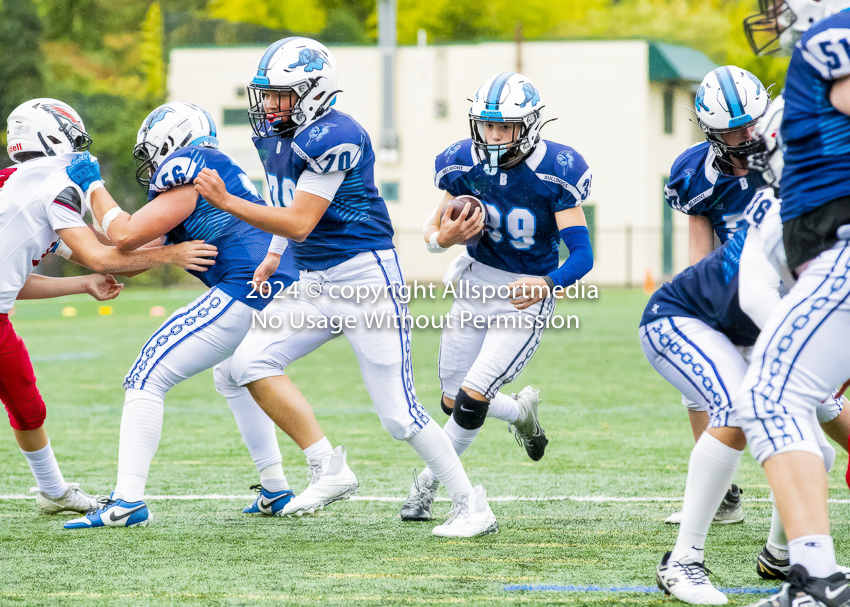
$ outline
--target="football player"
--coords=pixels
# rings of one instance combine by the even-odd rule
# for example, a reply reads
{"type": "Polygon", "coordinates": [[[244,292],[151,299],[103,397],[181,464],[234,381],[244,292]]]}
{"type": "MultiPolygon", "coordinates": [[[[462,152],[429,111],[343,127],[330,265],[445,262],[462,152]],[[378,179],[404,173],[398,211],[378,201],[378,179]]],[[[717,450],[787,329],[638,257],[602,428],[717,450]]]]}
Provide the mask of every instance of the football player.
{"type": "MultiPolygon", "coordinates": [[[[544,104],[540,93],[528,77],[506,71],[487,80],[478,90],[469,113],[471,138],[452,144],[435,160],[435,185],[445,194],[423,235],[429,251],[439,253],[454,245],[466,244],[466,251],[454,262],[445,279],[448,283],[456,279],[483,295],[453,298],[449,326],[443,328],[440,345],[439,370],[441,385],[441,408],[450,418],[444,428],[459,456],[470,446],[488,416],[507,421],[532,461],[542,459],[548,441],[537,419],[539,391],[529,386],[511,397],[498,390],[515,379],[535,354],[556,303],[552,288],[572,285],[592,268],[593,257],[582,203],[589,197],[592,175],[583,157],[571,147],[541,139],[544,104]],[[481,198],[487,213],[471,212],[469,202],[457,220],[452,221],[447,202],[463,194],[481,198]],[[563,240],[571,254],[565,263],[559,267],[559,240],[563,240]],[[504,288],[505,295],[484,300],[485,288],[504,288]],[[487,228],[480,240],[466,241],[482,229],[486,219],[487,228]],[[507,296],[507,287],[518,288],[516,296],[507,296]]],[[[402,520],[429,520],[439,481],[427,467],[416,479],[401,513],[402,520]]]]}
{"type": "MultiPolygon", "coordinates": [[[[120,432],[117,485],[110,498],[101,502],[99,510],[64,525],[69,529],[145,525],[153,518],[142,498],[150,466],[158,446],[162,427],[165,395],[173,386],[229,358],[251,325],[253,311],[262,311],[272,298],[256,295],[251,279],[256,268],[264,258],[272,236],[213,207],[195,192],[192,181],[203,168],[214,167],[225,180],[230,190],[250,204],[265,204],[246,175],[232,158],[219,150],[214,121],[204,109],[190,103],[166,103],[150,113],[140,128],[134,152],[138,165],[137,180],[147,193],[149,203],[132,215],[121,210],[102,185],[96,161],[77,167],[74,178],[89,191],[94,219],[118,249],[129,251],[157,238],[173,244],[202,238],[218,247],[214,268],[204,273],[191,272],[210,289],[172,315],[149,339],[124,380],[125,396],[120,432]]],[[[254,401],[247,390],[222,388],[217,380],[217,387],[226,398],[260,475],[259,496],[243,512],[278,515],[293,496],[284,475],[273,423],[254,401]]],[[[293,403],[290,427],[302,427],[321,434],[309,405],[291,382],[286,383],[285,394],[293,403]]],[[[283,251],[281,264],[270,278],[283,289],[297,277],[289,251],[283,251]]]]}
{"type": "MultiPolygon", "coordinates": [[[[686,602],[697,604],[726,604],[726,597],[709,583],[704,565],[704,548],[707,532],[725,489],[739,465],[746,440],[731,402],[747,370],[749,348],[754,344],[764,320],[795,281],[781,259],[773,253],[782,236],[778,202],[770,187],[758,191],[745,215],[749,225],[708,256],[667,283],[651,297],[641,322],[640,336],[644,352],[654,368],[689,399],[711,413],[710,426],[691,453],[681,525],[675,549],[665,555],[657,570],[659,587],[686,602]]],[[[757,572],[765,579],[784,579],[790,567],[783,525],[774,510],[769,540],[757,560],[757,572]]],[[[818,405],[817,420],[838,444],[847,445],[850,411],[843,410],[843,399],[830,397],[818,405]]],[[[781,98],[772,105],[757,127],[773,153],[781,148],[776,143],[782,105],[781,98]]],[[[817,436],[828,469],[835,460],[835,450],[818,429],[817,436]]],[[[774,163],[770,174],[779,177],[781,153],[772,155],[774,163]]]]}
{"type": "MultiPolygon", "coordinates": [[[[747,159],[760,144],[753,136],[754,125],[767,109],[770,102],[769,93],[758,79],[746,70],[731,65],[715,69],[702,80],[695,97],[695,112],[698,124],[705,134],[706,141],[691,147],[678,157],[671,168],[670,179],[664,190],[666,203],[673,209],[689,215],[689,259],[692,266],[714,249],[716,237],[722,245],[746,224],[742,216],[754,194],[764,183],[759,172],[748,170],[747,159]]],[[[738,488],[732,485],[718,511],[716,521],[722,523],[743,522],[743,515],[738,488]]],[[[683,403],[687,408],[694,437],[697,441],[709,424],[709,414],[683,396],[683,403]]],[[[665,521],[677,525],[682,512],[676,512],[665,521]]]]}
{"type": "Polygon", "coordinates": [[[91,140],[78,113],[68,105],[58,100],[43,98],[27,101],[13,110],[7,121],[7,151],[15,166],[0,171],[0,397],[6,409],[18,444],[36,480],[36,504],[41,513],[50,514],[66,511],[86,512],[96,507],[96,501],[80,489],[78,484],[64,481],[43,425],[46,417],[46,406],[37,388],[34,372],[26,347],[11,325],[9,313],[16,299],[38,299],[87,292],[100,302],[117,297],[122,288],[109,273],[131,272],[173,262],[202,271],[211,263],[207,258],[215,253],[215,247],[192,242],[175,247],[147,248],[137,252],[125,253],[101,244],[83,220],[86,209],[84,192],[70,180],[66,171],[81,151],[89,147],[91,140]],[[100,273],[88,276],[59,279],[31,274],[42,258],[52,251],[100,273]]]}
{"type": "MultiPolygon", "coordinates": [[[[416,399],[411,362],[411,327],[406,303],[400,293],[404,277],[392,241],[393,232],[386,206],[372,179],[375,157],[368,134],[353,118],[332,108],[338,94],[335,57],[321,44],[308,38],[292,37],[274,43],[264,52],[249,90],[254,141],[264,165],[276,209],[249,204],[230,194],[214,170],[204,169],[195,181],[197,190],[215,206],[273,234],[290,239],[295,265],[300,271],[297,294],[274,301],[267,310],[267,317],[276,316],[281,324],[280,330],[252,329],[231,361],[231,376],[237,385],[248,385],[266,410],[287,408],[277,388],[287,365],[343,332],[358,356],[363,379],[384,428],[396,439],[408,442],[449,490],[454,510],[448,522],[433,529],[436,535],[469,537],[498,531],[483,487],[473,488],[445,433],[416,399]],[[346,289],[375,289],[381,294],[367,312],[395,320],[371,329],[365,321],[363,308],[355,299],[342,296],[346,289]],[[315,323],[315,329],[299,329],[292,320],[302,316],[315,323]]],[[[326,452],[328,464],[311,462],[312,484],[284,508],[285,513],[310,512],[357,490],[345,463],[345,451],[326,452]]]]}
{"type": "Polygon", "coordinates": [[[828,607],[850,604],[850,584],[837,568],[827,509],[828,490],[822,452],[817,443],[813,417],[817,404],[846,379],[850,361],[844,347],[850,333],[848,321],[850,290],[850,182],[846,179],[850,164],[850,16],[848,0],[760,0],[761,12],[744,22],[749,31],[759,22],[763,32],[770,28],[786,50],[793,48],[784,91],[785,106],[781,129],[785,163],[780,188],[783,241],[788,265],[799,280],[773,311],[755,345],[750,366],[734,404],[753,455],[765,469],[787,535],[791,568],[778,594],[761,602],[766,605],[801,604],[810,599],[828,607]]]}

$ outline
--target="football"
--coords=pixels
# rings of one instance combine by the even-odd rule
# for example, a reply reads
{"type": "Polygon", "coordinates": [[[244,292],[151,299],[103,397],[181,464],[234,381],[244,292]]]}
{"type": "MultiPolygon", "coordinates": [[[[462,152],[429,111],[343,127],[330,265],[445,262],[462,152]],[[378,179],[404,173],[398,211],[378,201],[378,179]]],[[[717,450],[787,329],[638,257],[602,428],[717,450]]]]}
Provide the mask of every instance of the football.
{"type": "MultiPolygon", "coordinates": [[[[484,214],[486,224],[486,209],[483,203],[476,197],[469,195],[463,195],[449,200],[446,204],[450,210],[450,218],[455,221],[460,217],[464,207],[467,203],[471,203],[471,205],[468,217],[474,213],[476,207],[480,208],[480,213],[484,214]]],[[[480,239],[484,232],[484,227],[480,232],[466,242],[476,242],[480,239]]],[[[441,212],[441,218],[445,211],[445,206],[441,212]]]]}

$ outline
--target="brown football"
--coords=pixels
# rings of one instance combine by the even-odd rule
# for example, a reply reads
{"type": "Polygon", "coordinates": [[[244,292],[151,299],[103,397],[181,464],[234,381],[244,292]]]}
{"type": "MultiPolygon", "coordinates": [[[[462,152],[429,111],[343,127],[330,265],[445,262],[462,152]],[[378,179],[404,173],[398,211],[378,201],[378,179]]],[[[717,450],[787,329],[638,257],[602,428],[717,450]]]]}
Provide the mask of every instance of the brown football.
{"type": "MultiPolygon", "coordinates": [[[[476,205],[484,216],[486,225],[486,209],[483,203],[476,197],[469,195],[464,195],[451,199],[446,203],[450,211],[450,217],[453,221],[458,219],[461,215],[463,209],[467,203],[471,203],[470,209],[467,217],[469,217],[474,213],[476,205]]],[[[484,232],[483,227],[480,232],[466,242],[475,242],[479,240],[484,232]]],[[[445,213],[445,206],[440,214],[445,213]]]]}

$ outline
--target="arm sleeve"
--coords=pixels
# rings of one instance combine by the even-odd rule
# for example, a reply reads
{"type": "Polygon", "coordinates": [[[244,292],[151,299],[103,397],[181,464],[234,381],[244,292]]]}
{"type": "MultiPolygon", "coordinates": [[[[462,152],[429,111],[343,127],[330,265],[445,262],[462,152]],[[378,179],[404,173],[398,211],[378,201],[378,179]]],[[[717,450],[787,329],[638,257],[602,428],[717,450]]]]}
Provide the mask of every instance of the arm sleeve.
{"type": "Polygon", "coordinates": [[[273,235],[269,246],[268,253],[276,254],[280,255],[284,252],[288,245],[288,240],[284,237],[276,235],[273,235]]]}
{"type": "Polygon", "coordinates": [[[566,287],[585,276],[593,268],[593,257],[588,228],[584,226],[571,226],[560,231],[561,237],[570,252],[570,256],[558,269],[544,277],[551,290],[556,286],[566,287]]]}
{"type": "Polygon", "coordinates": [[[303,191],[320,197],[329,201],[333,201],[335,195],[345,178],[347,173],[344,171],[336,171],[328,173],[316,173],[308,171],[304,171],[297,180],[296,191],[303,191]]]}
{"type": "Polygon", "coordinates": [[[760,231],[751,227],[748,231],[744,244],[740,260],[738,294],[740,307],[759,328],[763,328],[768,319],[780,300],[780,291],[781,279],[775,268],[765,254],[760,231]]]}

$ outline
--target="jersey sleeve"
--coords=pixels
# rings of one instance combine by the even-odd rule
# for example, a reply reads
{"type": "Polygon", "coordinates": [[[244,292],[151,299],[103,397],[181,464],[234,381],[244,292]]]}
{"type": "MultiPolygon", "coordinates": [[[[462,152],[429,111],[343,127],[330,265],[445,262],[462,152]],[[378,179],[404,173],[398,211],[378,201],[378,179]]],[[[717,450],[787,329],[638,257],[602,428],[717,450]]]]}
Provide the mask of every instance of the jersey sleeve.
{"type": "Polygon", "coordinates": [[[566,210],[580,205],[587,200],[591,193],[592,172],[584,158],[574,149],[549,142],[546,159],[535,171],[538,178],[548,183],[558,194],[556,200],[554,212],[566,210]]]}
{"type": "Polygon", "coordinates": [[[343,183],[346,173],[342,171],[336,171],[325,174],[314,173],[309,171],[304,171],[300,176],[296,185],[296,191],[303,191],[325,199],[329,201],[333,201],[337,191],[343,183]]]}
{"type": "Polygon", "coordinates": [[[690,204],[690,189],[696,174],[696,168],[691,165],[689,155],[687,151],[675,161],[671,169],[670,178],[664,189],[664,196],[666,204],[673,210],[690,215],[699,215],[701,208],[697,205],[690,204]]]}
{"type": "Polygon", "coordinates": [[[48,207],[48,221],[54,232],[62,229],[84,227],[88,225],[83,221],[82,217],[77,211],[57,202],[55,202],[48,207]]]}
{"type": "Polygon", "coordinates": [[[834,81],[850,74],[850,18],[842,19],[843,23],[836,23],[836,27],[830,27],[806,37],[799,44],[798,49],[806,63],[817,71],[825,81],[834,81]]]}
{"type": "Polygon", "coordinates": [[[325,174],[337,172],[346,172],[358,166],[362,159],[366,145],[366,135],[349,119],[337,114],[333,119],[320,122],[300,133],[292,142],[292,151],[305,162],[307,171],[319,174],[325,174]]]}
{"type": "Polygon", "coordinates": [[[164,192],[176,187],[187,184],[191,184],[201,171],[209,165],[207,155],[202,148],[188,147],[179,150],[170,155],[156,170],[151,180],[148,193],[149,201],[164,192]]]}
{"type": "Polygon", "coordinates": [[[462,195],[471,194],[470,190],[466,187],[462,178],[471,170],[474,165],[471,154],[472,145],[469,139],[452,144],[435,158],[435,173],[434,180],[436,187],[451,194],[456,197],[462,195]]]}

